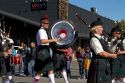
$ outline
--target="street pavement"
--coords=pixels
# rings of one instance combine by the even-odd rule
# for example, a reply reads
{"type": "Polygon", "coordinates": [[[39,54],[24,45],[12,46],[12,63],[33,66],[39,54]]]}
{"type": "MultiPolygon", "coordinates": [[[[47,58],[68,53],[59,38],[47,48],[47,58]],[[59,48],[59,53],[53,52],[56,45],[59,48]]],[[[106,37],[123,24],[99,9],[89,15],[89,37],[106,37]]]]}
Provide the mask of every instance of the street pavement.
{"type": "MultiPolygon", "coordinates": [[[[78,65],[76,60],[72,61],[71,69],[71,73],[72,75],[71,76],[70,83],[86,83],[86,80],[84,79],[77,79],[79,78],[78,65]]],[[[16,83],[32,83],[33,78],[31,77],[25,77],[13,76],[13,78],[15,82],[16,83]]],[[[48,81],[47,77],[41,77],[40,82],[38,83],[48,83],[48,81]]],[[[55,78],[56,82],[57,83],[64,83],[64,79],[62,78],[55,78]]],[[[0,79],[0,83],[3,83],[1,81],[1,77],[0,79]]]]}

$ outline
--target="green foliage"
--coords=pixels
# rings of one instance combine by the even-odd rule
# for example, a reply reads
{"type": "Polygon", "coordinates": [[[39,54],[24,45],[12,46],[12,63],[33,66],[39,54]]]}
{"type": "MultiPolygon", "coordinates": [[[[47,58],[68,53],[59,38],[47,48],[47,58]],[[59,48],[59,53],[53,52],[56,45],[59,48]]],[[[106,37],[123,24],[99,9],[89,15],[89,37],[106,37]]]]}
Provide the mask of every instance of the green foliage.
{"type": "Polygon", "coordinates": [[[119,23],[118,21],[118,25],[125,31],[125,20],[123,18],[119,23]]]}
{"type": "Polygon", "coordinates": [[[123,30],[122,37],[125,37],[125,19],[123,19],[119,22],[118,23],[118,27],[119,25],[122,29],[123,30]]]}

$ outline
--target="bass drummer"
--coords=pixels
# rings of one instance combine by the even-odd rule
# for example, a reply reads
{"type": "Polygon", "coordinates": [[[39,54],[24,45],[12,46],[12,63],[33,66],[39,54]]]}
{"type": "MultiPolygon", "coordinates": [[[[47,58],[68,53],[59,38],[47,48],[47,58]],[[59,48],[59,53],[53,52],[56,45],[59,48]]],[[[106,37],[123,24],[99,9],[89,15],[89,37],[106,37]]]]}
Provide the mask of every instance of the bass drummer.
{"type": "Polygon", "coordinates": [[[55,42],[55,43],[59,41],[60,40],[56,38],[52,39],[49,39],[48,36],[47,31],[45,30],[49,29],[49,23],[48,16],[43,16],[40,20],[40,28],[37,33],[36,36],[37,44],[38,48],[38,52],[36,57],[34,69],[36,72],[36,73],[33,83],[38,83],[38,82],[40,78],[40,74],[47,71],[49,80],[49,83],[55,83],[54,74],[53,67],[54,69],[53,65],[52,56],[52,50],[50,48],[50,43],[55,42]]]}

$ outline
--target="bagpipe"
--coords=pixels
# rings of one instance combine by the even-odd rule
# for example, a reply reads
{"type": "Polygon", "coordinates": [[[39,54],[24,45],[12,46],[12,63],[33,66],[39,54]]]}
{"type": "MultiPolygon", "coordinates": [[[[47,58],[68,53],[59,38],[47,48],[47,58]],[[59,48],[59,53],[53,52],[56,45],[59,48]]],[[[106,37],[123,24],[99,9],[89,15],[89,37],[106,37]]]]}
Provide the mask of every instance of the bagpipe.
{"type": "MultiPolygon", "coordinates": [[[[9,32],[7,33],[5,32],[5,29],[4,29],[4,31],[2,29],[0,29],[0,49],[1,51],[7,51],[8,48],[10,48],[14,43],[13,39],[10,38],[10,30],[11,30],[11,27],[9,28],[9,32]]],[[[4,27],[5,28],[5,27],[4,27]]]]}
{"type": "MultiPolygon", "coordinates": [[[[104,30],[102,34],[102,38],[103,38],[108,48],[109,52],[114,53],[119,49],[121,42],[121,40],[125,39],[125,38],[117,39],[119,38],[112,38],[111,34],[109,34],[104,30]]],[[[88,26],[89,29],[90,27],[90,25],[83,19],[77,14],[79,13],[76,13],[76,17],[84,24],[87,26],[88,26]]],[[[90,39],[92,37],[92,33],[90,31],[90,39]]],[[[99,18],[96,19],[99,21],[101,21],[101,19],[99,18]]],[[[122,32],[124,32],[123,29],[122,32]]]]}

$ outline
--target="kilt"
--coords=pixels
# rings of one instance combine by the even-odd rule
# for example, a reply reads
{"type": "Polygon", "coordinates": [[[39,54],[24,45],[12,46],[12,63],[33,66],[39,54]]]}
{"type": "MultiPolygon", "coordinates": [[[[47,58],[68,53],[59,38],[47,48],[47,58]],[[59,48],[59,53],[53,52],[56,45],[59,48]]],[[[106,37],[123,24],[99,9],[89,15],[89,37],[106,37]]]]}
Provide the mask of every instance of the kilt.
{"type": "Polygon", "coordinates": [[[92,59],[89,70],[87,83],[111,83],[111,79],[110,70],[110,66],[108,62],[104,59],[92,59]]]}
{"type": "Polygon", "coordinates": [[[61,70],[65,69],[65,65],[64,56],[63,54],[55,54],[53,58],[54,68],[55,71],[63,71],[61,70]]]}
{"type": "Polygon", "coordinates": [[[6,57],[5,59],[4,55],[5,57],[4,53],[0,52],[0,76],[7,75],[7,73],[11,71],[11,67],[10,62],[11,57],[6,57]]]}
{"type": "Polygon", "coordinates": [[[4,58],[3,59],[0,55],[0,76],[6,75],[7,73],[6,64],[4,58]]]}
{"type": "Polygon", "coordinates": [[[38,52],[35,60],[35,64],[34,69],[36,72],[41,72],[39,73],[45,72],[51,70],[53,70],[53,63],[52,58],[50,54],[50,48],[48,47],[40,47],[39,49],[38,47],[38,52]]]}
{"type": "Polygon", "coordinates": [[[124,56],[120,55],[122,56],[118,56],[118,58],[112,60],[111,63],[111,71],[112,73],[111,72],[112,78],[119,77],[125,77],[125,56],[123,55],[124,56]]]}

